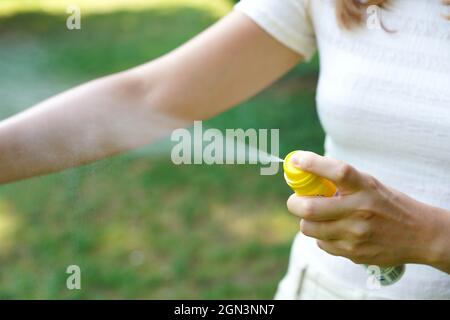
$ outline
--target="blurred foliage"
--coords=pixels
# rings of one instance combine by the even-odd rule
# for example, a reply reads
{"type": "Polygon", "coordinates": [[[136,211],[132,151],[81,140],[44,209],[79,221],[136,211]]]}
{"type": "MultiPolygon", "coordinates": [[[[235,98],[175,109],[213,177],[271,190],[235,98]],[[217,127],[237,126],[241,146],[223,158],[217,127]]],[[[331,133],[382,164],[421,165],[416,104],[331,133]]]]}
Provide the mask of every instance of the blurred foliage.
{"type": "MultiPolygon", "coordinates": [[[[173,166],[168,152],[156,154],[143,152],[118,157],[81,168],[0,187],[0,298],[78,299],[125,298],[229,299],[254,298],[270,299],[286,269],[291,242],[297,229],[298,221],[288,214],[284,204],[290,192],[280,172],[277,176],[259,176],[259,166],[173,166]],[[72,264],[80,265],[82,272],[82,290],[69,291],[66,287],[66,267],[72,264]]],[[[195,0],[205,6],[178,5],[146,8],[132,11],[118,8],[108,13],[93,13],[83,18],[83,31],[66,31],[64,15],[34,10],[21,10],[0,18],[0,69],[0,93],[4,107],[3,118],[26,105],[15,105],[29,100],[13,100],[18,96],[29,94],[33,103],[62,89],[101,75],[125,69],[159,56],[178,46],[217,20],[216,10],[208,4],[215,1],[230,6],[228,1],[195,0]],[[43,87],[41,93],[33,93],[33,87],[43,87]]],[[[323,134],[315,112],[314,101],[318,65],[317,58],[312,63],[300,66],[270,88],[253,99],[209,121],[207,125],[222,128],[280,128],[282,154],[300,148],[322,152],[323,134]]]]}
{"type": "Polygon", "coordinates": [[[223,15],[230,10],[232,3],[226,0],[214,0],[210,1],[200,0],[0,0],[0,16],[14,15],[18,13],[31,12],[37,11],[49,14],[65,14],[67,9],[75,5],[80,8],[84,16],[92,14],[109,13],[121,10],[132,11],[139,11],[153,9],[161,10],[173,8],[187,7],[199,10],[208,10],[208,14],[213,15],[217,17],[223,15]]]}

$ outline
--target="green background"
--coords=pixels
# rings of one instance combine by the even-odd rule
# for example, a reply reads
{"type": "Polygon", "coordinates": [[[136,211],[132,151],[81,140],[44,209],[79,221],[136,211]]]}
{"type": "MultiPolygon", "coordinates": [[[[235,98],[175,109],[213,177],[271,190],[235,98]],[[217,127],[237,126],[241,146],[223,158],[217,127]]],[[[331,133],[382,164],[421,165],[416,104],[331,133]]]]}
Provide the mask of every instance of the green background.
{"type": "MultiPolygon", "coordinates": [[[[81,168],[0,187],[0,298],[47,299],[109,298],[142,299],[272,299],[278,282],[286,271],[291,242],[298,228],[298,221],[288,213],[285,204],[290,192],[280,173],[274,176],[260,176],[259,166],[245,165],[223,166],[176,166],[171,163],[169,144],[164,142],[141,150],[81,168]],[[66,268],[73,264],[80,266],[82,273],[82,290],[66,289],[66,268]]],[[[102,7],[93,1],[79,1],[82,9],[82,31],[68,31],[65,26],[67,17],[63,0],[56,5],[50,1],[0,0],[0,114],[2,119],[29,107],[47,97],[93,78],[125,69],[150,60],[170,51],[213,23],[231,9],[232,1],[222,0],[110,1],[102,7]]],[[[249,101],[209,121],[206,126],[222,128],[280,128],[281,156],[298,148],[322,152],[323,134],[316,115],[314,97],[318,71],[317,57],[311,63],[300,65],[270,88],[249,101]]]]}

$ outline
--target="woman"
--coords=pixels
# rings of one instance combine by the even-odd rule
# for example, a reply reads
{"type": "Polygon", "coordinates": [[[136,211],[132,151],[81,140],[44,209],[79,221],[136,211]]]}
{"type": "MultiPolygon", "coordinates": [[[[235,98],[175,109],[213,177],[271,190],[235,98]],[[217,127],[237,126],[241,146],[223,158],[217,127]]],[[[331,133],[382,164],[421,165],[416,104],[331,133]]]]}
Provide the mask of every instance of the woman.
{"type": "Polygon", "coordinates": [[[276,297],[289,299],[326,298],[425,298],[450,298],[450,67],[450,22],[444,18],[448,12],[447,1],[400,0],[359,2],[355,0],[243,0],[228,16],[180,48],[154,61],[124,72],[93,81],[52,98],[0,124],[0,182],[4,183],[47,173],[90,162],[145,144],[177,127],[211,117],[258,93],[300,62],[310,59],[318,47],[321,67],[317,96],[318,113],[326,133],[326,157],[306,152],[299,153],[293,162],[299,167],[334,181],[339,188],[339,197],[325,198],[290,196],[288,210],[301,218],[300,231],[294,242],[288,272],[280,284],[276,297]],[[407,265],[403,278],[393,285],[372,288],[366,271],[360,264],[386,266],[407,265]],[[364,15],[369,5],[373,5],[369,22],[380,20],[379,28],[368,28],[364,15]]]}

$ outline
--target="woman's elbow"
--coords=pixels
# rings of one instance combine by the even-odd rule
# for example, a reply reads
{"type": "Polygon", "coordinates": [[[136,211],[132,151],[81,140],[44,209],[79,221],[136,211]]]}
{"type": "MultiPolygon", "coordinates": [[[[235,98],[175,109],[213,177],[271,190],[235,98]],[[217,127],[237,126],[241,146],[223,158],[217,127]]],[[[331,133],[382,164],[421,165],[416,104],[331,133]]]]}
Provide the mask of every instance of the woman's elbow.
{"type": "Polygon", "coordinates": [[[169,118],[183,126],[188,125],[196,120],[205,120],[211,117],[211,106],[206,102],[208,94],[199,90],[196,85],[189,84],[192,80],[187,83],[184,79],[180,79],[170,72],[165,72],[161,64],[155,62],[146,66],[134,68],[116,75],[118,84],[122,93],[128,97],[127,99],[134,102],[133,105],[151,112],[152,116],[158,116],[169,118]]]}

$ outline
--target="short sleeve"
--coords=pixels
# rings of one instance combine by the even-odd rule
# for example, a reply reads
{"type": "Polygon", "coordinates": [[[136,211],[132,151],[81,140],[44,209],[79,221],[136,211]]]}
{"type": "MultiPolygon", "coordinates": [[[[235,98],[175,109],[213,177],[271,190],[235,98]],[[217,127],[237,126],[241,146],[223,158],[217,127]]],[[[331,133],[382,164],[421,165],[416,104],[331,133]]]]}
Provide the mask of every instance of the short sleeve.
{"type": "Polygon", "coordinates": [[[303,55],[306,60],[310,60],[316,51],[316,43],[314,30],[309,10],[309,0],[242,0],[234,6],[234,10],[240,11],[248,16],[263,29],[276,39],[299,54],[303,55]]]}

